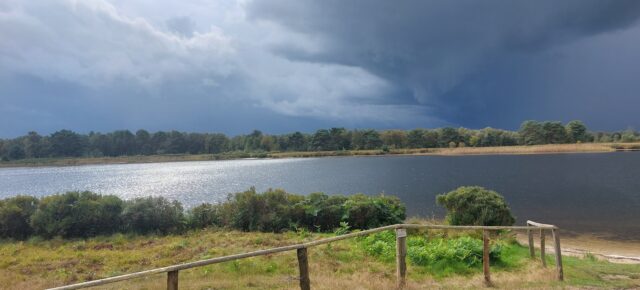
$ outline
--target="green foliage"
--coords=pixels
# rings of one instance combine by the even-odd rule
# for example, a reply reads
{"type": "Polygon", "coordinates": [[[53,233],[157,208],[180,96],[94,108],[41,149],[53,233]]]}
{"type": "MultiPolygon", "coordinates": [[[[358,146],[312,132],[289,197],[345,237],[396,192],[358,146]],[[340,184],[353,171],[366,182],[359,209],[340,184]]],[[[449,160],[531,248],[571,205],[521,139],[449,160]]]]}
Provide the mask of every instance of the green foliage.
{"type": "Polygon", "coordinates": [[[582,122],[578,120],[573,120],[575,121],[570,121],[566,126],[566,130],[568,137],[569,141],[573,143],[582,142],[587,142],[588,140],[588,135],[586,126],[582,122]]]}
{"type": "Polygon", "coordinates": [[[345,222],[351,229],[364,229],[398,223],[405,219],[405,208],[397,198],[384,196],[368,196],[361,194],[349,196],[329,196],[323,193],[315,193],[305,196],[291,194],[281,190],[270,190],[261,194],[257,193],[253,187],[247,191],[231,195],[225,203],[219,205],[223,225],[245,231],[260,231],[277,232],[297,228],[306,228],[307,230],[328,232],[344,226],[345,222]]]}
{"type": "Polygon", "coordinates": [[[185,229],[186,221],[181,203],[177,201],[171,201],[163,197],[147,197],[143,198],[138,198],[125,202],[124,210],[122,212],[122,221],[124,230],[143,234],[152,233],[168,234],[169,233],[178,233],[185,229]]]}
{"type": "MultiPolygon", "coordinates": [[[[420,267],[424,267],[428,272],[436,274],[436,276],[446,276],[450,274],[466,274],[479,270],[482,264],[482,240],[468,236],[464,236],[448,239],[437,237],[429,239],[424,236],[409,236],[407,239],[407,257],[410,264],[420,267]]],[[[362,246],[367,254],[385,262],[392,262],[395,260],[396,252],[395,246],[396,240],[395,234],[391,231],[387,231],[363,237],[361,241],[362,246]]],[[[512,245],[501,243],[494,243],[490,249],[490,257],[491,263],[502,263],[503,249],[512,245]]]]}
{"type": "Polygon", "coordinates": [[[271,135],[255,130],[248,134],[235,136],[231,138],[221,133],[190,133],[175,131],[160,131],[152,133],[140,129],[134,133],[127,130],[120,130],[108,133],[91,132],[85,135],[66,130],[61,130],[48,136],[41,136],[36,132],[30,132],[26,135],[12,139],[0,140],[0,160],[7,161],[28,158],[69,157],[87,156],[92,157],[164,154],[215,154],[211,158],[220,159],[251,157],[266,157],[268,152],[299,151],[385,150],[411,148],[449,148],[470,146],[475,147],[548,144],[586,142],[634,142],[640,140],[640,133],[631,129],[615,132],[598,132],[590,133],[582,122],[577,120],[565,124],[555,121],[540,122],[530,120],[523,122],[518,132],[488,128],[477,130],[448,127],[436,129],[392,130],[350,130],[342,128],[319,129],[311,135],[299,132],[277,135],[271,135]]]}
{"type": "Polygon", "coordinates": [[[124,201],[113,195],[101,195],[90,192],[70,192],[44,197],[39,200],[33,197],[21,196],[0,200],[0,237],[5,238],[24,239],[33,234],[46,238],[60,237],[86,237],[112,233],[167,234],[180,233],[188,229],[200,229],[212,226],[224,227],[246,231],[279,232],[290,230],[305,231],[334,232],[341,235],[353,229],[365,229],[403,222],[405,215],[405,208],[398,198],[386,196],[368,196],[361,194],[349,196],[336,195],[330,196],[323,193],[313,193],[307,196],[292,194],[279,189],[258,193],[254,187],[247,191],[231,194],[226,201],[218,204],[203,203],[185,212],[180,202],[169,200],[163,197],[147,197],[124,201]]]}
{"type": "Polygon", "coordinates": [[[348,224],[348,222],[343,220],[344,214],[344,204],[348,199],[347,197],[338,195],[330,196],[323,193],[313,193],[306,196],[304,200],[294,206],[296,214],[300,224],[309,228],[327,232],[342,226],[341,223],[344,222],[348,224]]]}
{"type": "Polygon", "coordinates": [[[567,133],[564,127],[561,122],[550,121],[542,122],[542,126],[544,137],[544,144],[556,144],[567,143],[568,138],[567,137],[567,133]]]}
{"type": "Polygon", "coordinates": [[[31,218],[31,224],[36,234],[49,238],[56,236],[69,237],[83,237],[94,236],[100,234],[109,234],[115,232],[119,229],[120,221],[120,214],[123,207],[123,203],[119,198],[109,195],[105,196],[86,191],[82,192],[70,192],[44,197],[40,201],[37,209],[31,218]]]}
{"type": "Polygon", "coordinates": [[[31,217],[36,210],[38,203],[38,199],[30,196],[18,196],[0,200],[0,238],[5,238],[24,239],[28,237],[32,234],[33,230],[30,224],[31,217]]]}
{"type": "Polygon", "coordinates": [[[188,227],[193,229],[197,229],[204,228],[211,226],[222,226],[220,207],[209,203],[204,203],[191,209],[188,214],[188,227]]]}
{"type": "Polygon", "coordinates": [[[357,194],[350,197],[344,204],[345,211],[343,219],[352,227],[356,229],[366,229],[386,225],[400,223],[404,221],[406,208],[397,197],[382,195],[374,198],[361,194],[357,194]]]}
{"type": "Polygon", "coordinates": [[[545,133],[541,123],[529,120],[522,123],[519,132],[520,140],[522,144],[527,145],[533,145],[544,144],[545,140],[545,133]]]}
{"type": "Polygon", "coordinates": [[[515,220],[506,202],[502,196],[496,192],[477,186],[470,186],[466,187],[460,187],[455,190],[445,194],[436,196],[436,202],[447,209],[447,221],[452,225],[460,225],[509,226],[514,224],[515,220]]]}

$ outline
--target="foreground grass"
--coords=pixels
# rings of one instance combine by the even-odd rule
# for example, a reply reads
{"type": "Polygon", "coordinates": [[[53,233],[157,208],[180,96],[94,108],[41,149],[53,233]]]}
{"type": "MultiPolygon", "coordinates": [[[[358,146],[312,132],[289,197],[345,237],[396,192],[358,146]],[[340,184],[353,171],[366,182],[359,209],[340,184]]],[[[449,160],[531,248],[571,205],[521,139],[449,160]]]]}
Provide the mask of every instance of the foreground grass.
{"type": "MultiPolygon", "coordinates": [[[[56,240],[45,241],[34,239],[24,242],[0,241],[0,289],[39,289],[101,278],[184,262],[292,244],[332,236],[331,234],[302,233],[252,233],[207,229],[186,234],[161,237],[117,235],[72,241],[56,240]]],[[[503,252],[503,265],[494,265],[492,275],[496,287],[508,289],[519,288],[562,288],[566,286],[610,288],[623,288],[640,287],[640,265],[614,264],[587,258],[564,257],[566,283],[556,282],[552,255],[547,257],[549,268],[543,269],[539,263],[528,259],[528,250],[521,246],[514,246],[503,252]]],[[[309,250],[310,271],[313,289],[392,289],[395,285],[395,265],[393,261],[389,261],[368,255],[361,239],[351,239],[322,246],[314,247],[309,250]]],[[[180,289],[267,289],[298,288],[296,252],[284,253],[229,262],[197,268],[180,272],[180,289]]],[[[482,286],[482,275],[479,266],[465,275],[433,273],[427,268],[408,264],[408,289],[441,288],[476,288],[482,286]]],[[[160,274],[151,277],[116,283],[99,289],[162,289],[166,282],[166,275],[160,274]]]]}
{"type": "Polygon", "coordinates": [[[563,153],[610,152],[619,151],[640,150],[640,143],[584,143],[580,144],[557,144],[521,146],[477,147],[447,148],[392,149],[386,152],[381,150],[360,150],[326,151],[278,152],[257,152],[253,153],[243,152],[231,152],[216,154],[177,154],[167,155],[104,157],[51,158],[24,159],[9,161],[0,161],[0,167],[26,167],[49,166],[70,166],[100,164],[156,163],[161,162],[226,160],[249,158],[296,158],[342,156],[367,156],[390,155],[482,155],[505,154],[540,154],[563,153]]]}

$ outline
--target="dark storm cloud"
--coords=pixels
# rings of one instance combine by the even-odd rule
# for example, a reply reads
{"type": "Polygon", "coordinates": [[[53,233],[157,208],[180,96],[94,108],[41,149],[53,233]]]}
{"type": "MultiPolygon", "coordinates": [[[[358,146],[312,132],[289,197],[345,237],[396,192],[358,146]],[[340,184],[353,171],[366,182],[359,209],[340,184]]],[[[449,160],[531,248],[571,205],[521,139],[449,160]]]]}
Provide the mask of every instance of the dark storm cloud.
{"type": "MultiPolygon", "coordinates": [[[[313,39],[321,49],[307,50],[286,41],[272,46],[272,50],[290,59],[326,63],[335,63],[360,67],[411,91],[415,102],[435,109],[436,114],[447,121],[474,127],[492,124],[511,127],[524,118],[542,117],[563,119],[569,116],[562,110],[557,110],[553,115],[530,111],[529,106],[545,99],[531,94],[543,92],[534,86],[550,85],[549,81],[541,81],[550,68],[559,69],[559,65],[574,66],[563,55],[570,55],[588,48],[589,43],[563,51],[568,46],[586,39],[601,41],[597,35],[616,33],[635,25],[640,14],[640,1],[376,1],[255,1],[249,8],[249,14],[254,20],[272,22],[313,39]],[[504,119],[504,113],[512,116],[504,119]]],[[[559,96],[557,91],[544,90],[544,93],[565,100],[561,102],[546,101],[569,109],[582,110],[583,114],[571,114],[575,117],[589,120],[593,117],[579,104],[585,94],[574,95],[571,89],[563,88],[566,95],[559,96]]],[[[589,62],[596,58],[607,57],[607,52],[590,51],[596,54],[583,54],[583,61],[589,62]]],[[[639,121],[614,115],[619,126],[639,121]]],[[[637,62],[638,56],[626,55],[630,66],[637,62]]],[[[612,71],[613,75],[601,75],[602,79],[617,78],[616,71],[612,71]]],[[[625,37],[637,38],[637,34],[625,37]]],[[[637,85],[626,89],[638,89],[637,85]]],[[[576,85],[577,79],[570,84],[576,85]]]]}
{"type": "Polygon", "coordinates": [[[617,129],[640,125],[634,113],[639,103],[640,42],[640,1],[464,1],[382,1],[221,0],[203,1],[56,0],[36,1],[0,0],[0,137],[12,137],[34,129],[45,134],[63,128],[80,131],[148,128],[152,130],[222,131],[228,133],[244,133],[256,128],[269,132],[309,131],[328,126],[399,128],[453,126],[515,128],[524,119],[582,119],[594,129],[617,129]]]}

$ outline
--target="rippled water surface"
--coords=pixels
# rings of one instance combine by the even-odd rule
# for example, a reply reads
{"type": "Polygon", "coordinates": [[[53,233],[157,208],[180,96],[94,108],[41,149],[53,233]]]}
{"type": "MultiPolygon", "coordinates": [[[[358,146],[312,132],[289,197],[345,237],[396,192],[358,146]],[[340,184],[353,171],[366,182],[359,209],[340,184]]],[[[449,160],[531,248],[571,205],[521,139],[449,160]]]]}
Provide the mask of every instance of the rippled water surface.
{"type": "Polygon", "coordinates": [[[520,223],[528,219],[554,224],[578,232],[590,232],[627,239],[640,239],[640,152],[622,153],[478,156],[411,156],[359,157],[191,162],[64,167],[12,168],[0,169],[0,198],[20,194],[43,195],[72,190],[87,190],[118,195],[124,198],[152,195],[160,195],[179,200],[188,205],[223,200],[228,193],[242,191],[254,185],[259,190],[270,188],[283,188],[288,191],[305,194],[318,191],[349,194],[359,192],[370,194],[382,193],[397,195],[407,204],[408,214],[441,217],[443,212],[434,205],[435,195],[448,191],[462,185],[480,185],[496,190],[505,196],[520,223]]]}

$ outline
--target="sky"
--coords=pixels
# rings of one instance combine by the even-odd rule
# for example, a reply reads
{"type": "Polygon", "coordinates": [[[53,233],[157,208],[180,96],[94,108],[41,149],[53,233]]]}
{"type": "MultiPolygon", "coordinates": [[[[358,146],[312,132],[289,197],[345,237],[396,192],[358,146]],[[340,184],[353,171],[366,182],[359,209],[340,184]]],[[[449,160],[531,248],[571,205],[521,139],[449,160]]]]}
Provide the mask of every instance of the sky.
{"type": "Polygon", "coordinates": [[[0,138],[9,138],[35,131],[45,135],[64,128],[79,132],[147,129],[240,134],[256,129],[269,133],[308,132],[330,127],[397,129],[453,127],[517,129],[523,120],[583,120],[592,130],[619,130],[640,127],[640,1],[630,0],[443,1],[421,0],[322,0],[181,0],[1,0],[0,5],[0,138]]]}

